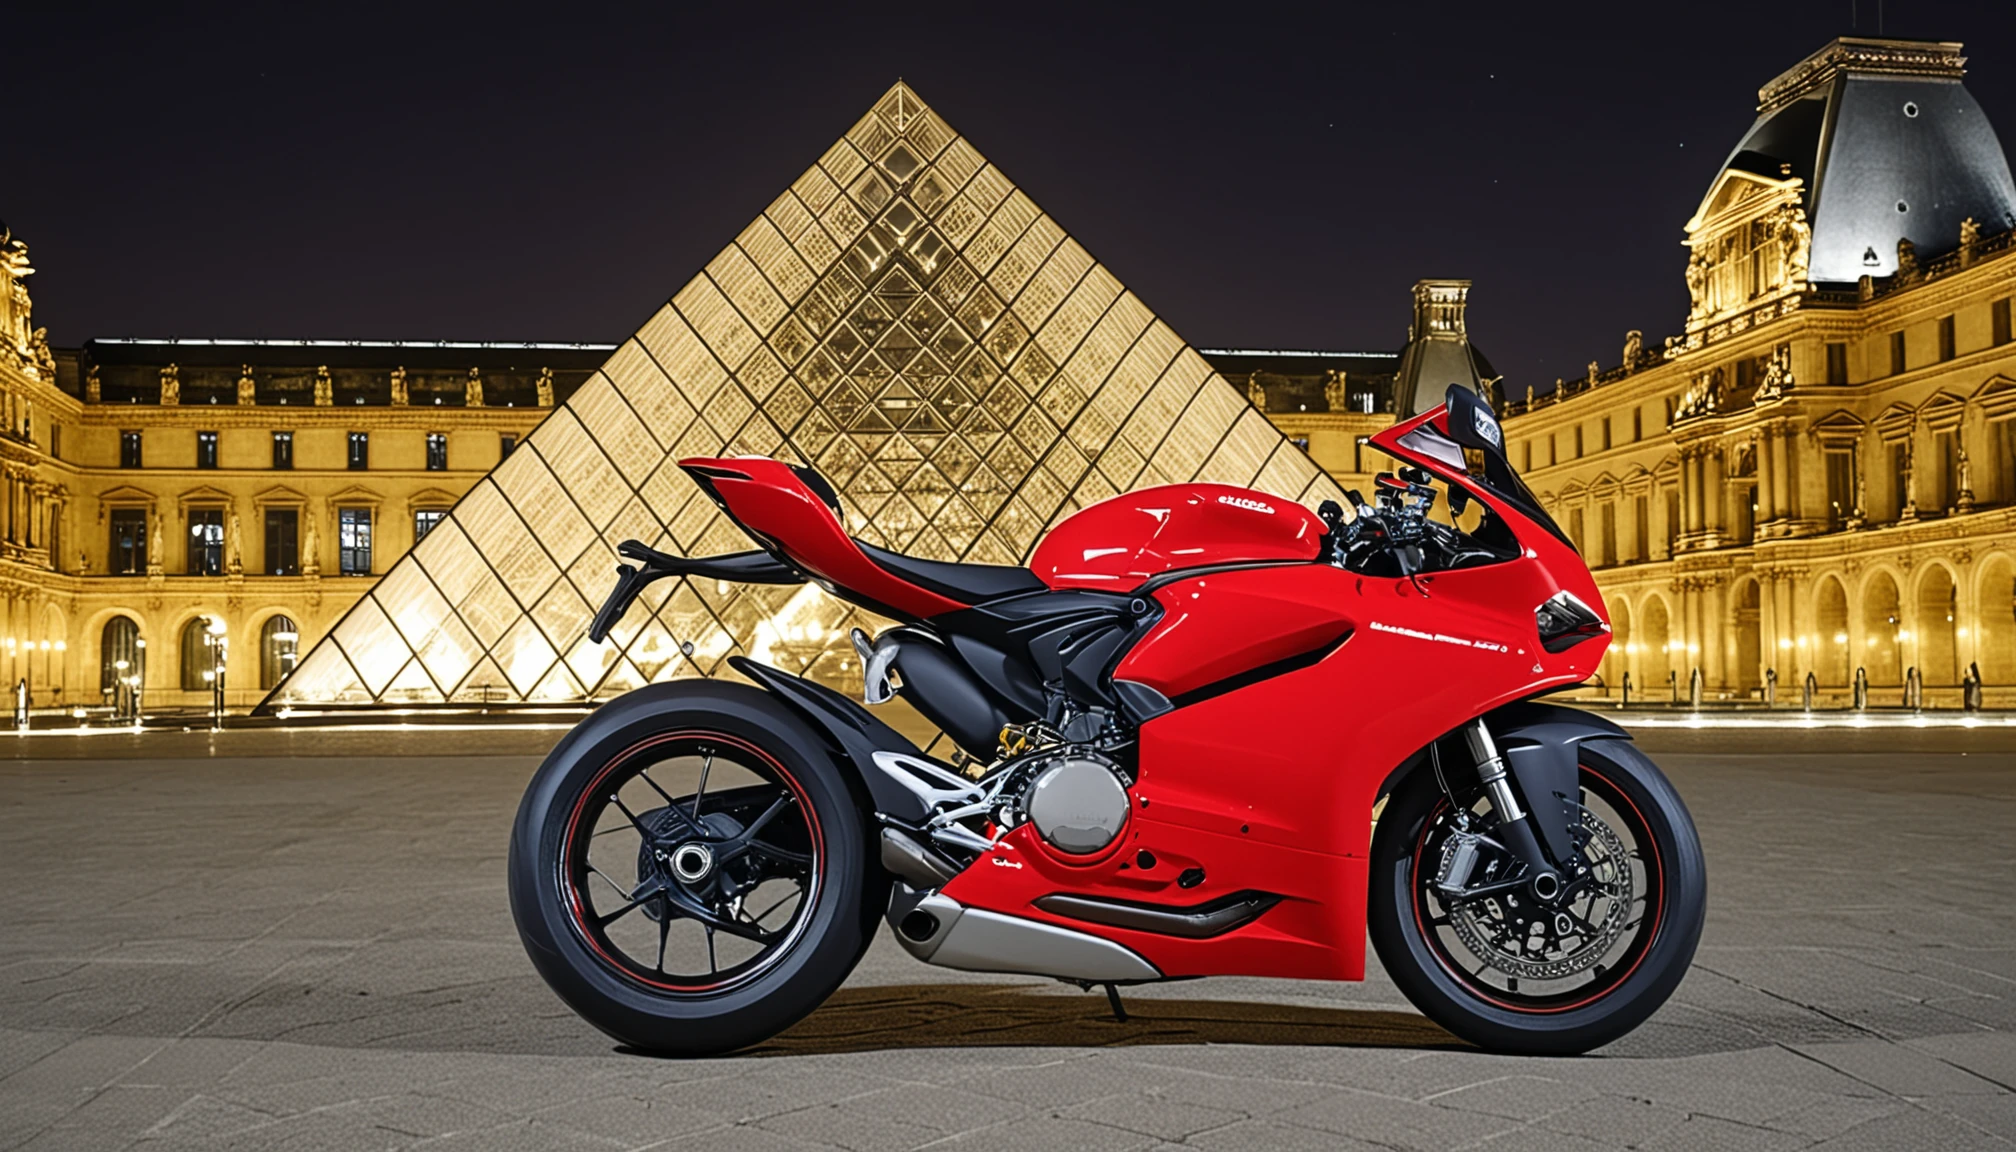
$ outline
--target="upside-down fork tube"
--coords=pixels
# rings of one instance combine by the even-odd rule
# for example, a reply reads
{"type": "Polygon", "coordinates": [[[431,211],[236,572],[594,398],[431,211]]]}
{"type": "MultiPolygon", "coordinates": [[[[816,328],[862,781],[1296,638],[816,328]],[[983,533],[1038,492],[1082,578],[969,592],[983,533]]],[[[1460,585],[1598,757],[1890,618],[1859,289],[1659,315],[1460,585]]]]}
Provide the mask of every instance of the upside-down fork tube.
{"type": "Polygon", "coordinates": [[[637,565],[618,565],[618,582],[596,614],[588,633],[590,639],[599,644],[649,584],[666,577],[695,576],[739,583],[783,585],[805,583],[804,575],[787,563],[761,550],[707,557],[680,557],[660,552],[632,539],[618,546],[624,557],[641,562],[637,565]]]}
{"type": "Polygon", "coordinates": [[[1519,827],[1509,833],[1517,841],[1509,846],[1529,864],[1566,861],[1574,851],[1567,805],[1579,796],[1578,745],[1589,740],[1631,739],[1626,731],[1601,716],[1570,707],[1523,701],[1497,708],[1465,731],[1471,737],[1486,722],[1495,752],[1505,767],[1505,773],[1524,802],[1521,820],[1511,821],[1509,812],[1500,815],[1519,827]]]}

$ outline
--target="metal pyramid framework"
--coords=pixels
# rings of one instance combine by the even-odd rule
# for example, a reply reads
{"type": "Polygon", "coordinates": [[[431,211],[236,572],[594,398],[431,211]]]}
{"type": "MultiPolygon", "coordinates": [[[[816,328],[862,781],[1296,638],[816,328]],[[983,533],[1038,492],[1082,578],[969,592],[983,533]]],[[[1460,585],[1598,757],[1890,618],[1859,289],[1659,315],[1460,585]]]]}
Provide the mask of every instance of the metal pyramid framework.
{"type": "Polygon", "coordinates": [[[1199,356],[901,82],[481,481],[315,646],[260,707],[560,702],[605,698],[668,677],[714,674],[736,652],[838,685],[859,679],[846,630],[877,621],[814,588],[750,587],[686,580],[656,584],[600,646],[584,635],[619,563],[613,546],[630,537],[688,556],[746,550],[752,544],[675,465],[683,456],[755,453],[812,463],[838,488],[851,532],[870,543],[933,559],[1020,563],[1051,523],[1129,488],[1201,479],[1243,484],[1307,503],[1338,495],[1333,483],[1199,356]]]}

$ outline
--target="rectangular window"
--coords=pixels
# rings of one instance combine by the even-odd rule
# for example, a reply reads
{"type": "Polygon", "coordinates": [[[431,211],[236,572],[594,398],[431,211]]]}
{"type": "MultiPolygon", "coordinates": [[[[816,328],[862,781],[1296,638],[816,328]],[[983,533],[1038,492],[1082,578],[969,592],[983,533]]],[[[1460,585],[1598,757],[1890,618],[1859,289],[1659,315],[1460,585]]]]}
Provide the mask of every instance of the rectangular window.
{"type": "Polygon", "coordinates": [[[1830,342],[1825,345],[1826,351],[1826,384],[1836,386],[1844,386],[1848,384],[1848,365],[1847,361],[1848,347],[1845,342],[1830,342]]]}
{"type": "Polygon", "coordinates": [[[368,508],[341,508],[339,512],[339,572],[344,575],[369,575],[372,571],[372,510],[368,508]]]}
{"type": "Polygon", "coordinates": [[[1606,501],[1601,507],[1600,522],[1602,537],[1600,547],[1602,564],[1606,566],[1615,566],[1618,562],[1615,506],[1614,501],[1606,501]]]}
{"type": "Polygon", "coordinates": [[[1938,336],[1938,358],[1940,362],[1949,361],[1956,356],[1955,318],[1950,314],[1939,318],[1937,326],[1938,336]]]}
{"type": "Polygon", "coordinates": [[[289,431],[277,431],[272,434],[272,467],[277,470],[291,470],[293,466],[293,433],[289,431]]]}
{"type": "Polygon", "coordinates": [[[1532,442],[1530,440],[1522,442],[1522,459],[1521,472],[1530,472],[1532,468],[1532,442]]]}
{"type": "Polygon", "coordinates": [[[515,447],[517,440],[516,436],[507,434],[500,436],[500,461],[510,456],[515,447]]]}
{"type": "Polygon", "coordinates": [[[143,574],[147,566],[147,512],[143,509],[112,509],[110,515],[109,569],[112,574],[143,574]]]}
{"type": "Polygon", "coordinates": [[[419,510],[414,513],[414,541],[416,545],[437,525],[445,518],[446,514],[445,510],[419,510]]]}
{"type": "Polygon", "coordinates": [[[50,452],[52,457],[59,460],[62,458],[62,424],[52,424],[50,431],[50,452]]]}
{"type": "Polygon", "coordinates": [[[1900,330],[1890,334],[1890,371],[1892,375],[1905,373],[1907,365],[1905,333],[1900,330]]]}
{"type": "Polygon", "coordinates": [[[295,508],[267,508],[265,515],[265,574],[270,575],[296,575],[299,569],[298,525],[299,513],[295,508]]]}
{"type": "Polygon", "coordinates": [[[1992,343],[1997,346],[2009,343],[2012,337],[2011,318],[2011,299],[2006,297],[1993,302],[1991,306],[1991,335],[1992,343]]]}
{"type": "Polygon", "coordinates": [[[1352,472],[1361,473],[1365,471],[1364,462],[1365,451],[1370,439],[1362,436],[1355,439],[1352,466],[1352,472]]]}
{"type": "Polygon", "coordinates": [[[143,439],[142,432],[135,430],[121,431],[120,450],[120,468],[137,469],[143,467],[143,439]]]}
{"type": "Polygon", "coordinates": [[[1612,446],[1612,417],[1606,416],[1602,418],[1601,429],[1601,446],[1603,450],[1609,450],[1612,446]]]}
{"type": "Polygon", "coordinates": [[[1555,466],[1558,462],[1558,447],[1559,439],[1558,434],[1550,434],[1548,438],[1548,466],[1555,466]]]}
{"type": "Polygon", "coordinates": [[[1584,551],[1584,517],[1582,509],[1576,508],[1570,511],[1570,521],[1568,533],[1572,543],[1578,552],[1584,551]]]}
{"type": "Polygon", "coordinates": [[[189,513],[190,536],[188,544],[187,571],[190,575],[218,576],[223,574],[225,525],[223,509],[196,509],[189,513]]]}
{"type": "MultiPolygon", "coordinates": [[[[1936,478],[1938,485],[1934,498],[1935,507],[1952,508],[1957,502],[1957,432],[1953,431],[1935,432],[1934,443],[1936,478]]],[[[1921,479],[1920,492],[1924,492],[1926,486],[1921,479]]]]}
{"type": "Polygon", "coordinates": [[[218,433],[214,431],[198,431],[197,436],[197,444],[196,467],[200,469],[214,469],[218,467],[218,433]]]}
{"type": "Polygon", "coordinates": [[[1573,430],[1574,446],[1574,457],[1579,460],[1584,454],[1584,440],[1582,427],[1579,423],[1573,430]]]}
{"type": "Polygon", "coordinates": [[[1645,495],[1634,496],[1634,547],[1632,559],[1642,562],[1650,559],[1649,541],[1650,537],[1649,512],[1649,502],[1645,495]]]}
{"type": "Polygon", "coordinates": [[[1632,412],[1632,440],[1635,444],[1643,439],[1643,412],[1641,408],[1634,408],[1632,412]]]}
{"type": "Polygon", "coordinates": [[[1995,498],[2004,503],[2016,503],[2016,419],[2003,419],[1990,422],[1988,428],[1993,443],[1997,464],[1994,474],[1997,478],[1997,490],[1995,498]]]}
{"type": "Polygon", "coordinates": [[[1676,550],[1677,540],[1681,527],[1680,503],[1678,486],[1665,488],[1666,542],[1666,554],[1669,559],[1676,550]]]}
{"type": "Polygon", "coordinates": [[[1890,445],[1890,459],[1893,478],[1893,492],[1894,504],[1897,514],[1901,516],[1907,505],[1908,486],[1908,476],[1910,464],[1908,443],[1901,442],[1890,445]]]}
{"type": "MultiPolygon", "coordinates": [[[[428,433],[426,441],[426,469],[432,471],[446,470],[448,466],[448,457],[447,436],[443,433],[428,433]]],[[[1306,451],[1306,436],[1301,443],[1306,451]]]]}
{"type": "Polygon", "coordinates": [[[1829,525],[1836,529],[1843,527],[1853,514],[1855,483],[1855,452],[1850,448],[1829,449],[1825,453],[1829,525]]]}
{"type": "Polygon", "coordinates": [[[366,470],[369,466],[369,434],[365,432],[353,432],[348,433],[348,445],[347,466],[349,470],[366,470]]]}

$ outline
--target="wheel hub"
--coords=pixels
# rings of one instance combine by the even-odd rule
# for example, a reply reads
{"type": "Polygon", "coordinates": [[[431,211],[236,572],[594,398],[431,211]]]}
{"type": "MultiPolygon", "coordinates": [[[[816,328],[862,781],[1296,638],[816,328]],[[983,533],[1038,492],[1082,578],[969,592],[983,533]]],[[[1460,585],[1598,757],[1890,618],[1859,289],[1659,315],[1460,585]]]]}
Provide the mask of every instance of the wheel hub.
{"type": "Polygon", "coordinates": [[[691,885],[702,881],[713,871],[714,857],[711,847],[701,841],[690,841],[677,847],[670,853],[669,861],[673,874],[680,882],[691,885]]]}

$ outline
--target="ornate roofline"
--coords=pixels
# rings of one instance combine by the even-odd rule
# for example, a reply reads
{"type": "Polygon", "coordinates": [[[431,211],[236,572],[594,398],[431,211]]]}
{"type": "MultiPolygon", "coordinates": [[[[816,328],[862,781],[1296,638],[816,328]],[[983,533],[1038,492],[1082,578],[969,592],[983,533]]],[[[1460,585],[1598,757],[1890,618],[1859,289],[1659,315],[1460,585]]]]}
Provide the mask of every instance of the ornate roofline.
{"type": "Polygon", "coordinates": [[[1929,77],[1959,80],[1965,74],[1961,43],[1848,37],[1838,37],[1759,89],[1758,113],[1766,114],[1824,87],[1842,72],[1929,77]]]}

